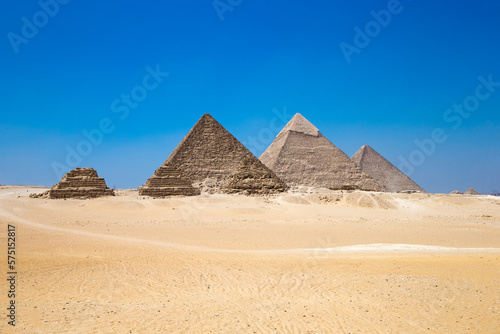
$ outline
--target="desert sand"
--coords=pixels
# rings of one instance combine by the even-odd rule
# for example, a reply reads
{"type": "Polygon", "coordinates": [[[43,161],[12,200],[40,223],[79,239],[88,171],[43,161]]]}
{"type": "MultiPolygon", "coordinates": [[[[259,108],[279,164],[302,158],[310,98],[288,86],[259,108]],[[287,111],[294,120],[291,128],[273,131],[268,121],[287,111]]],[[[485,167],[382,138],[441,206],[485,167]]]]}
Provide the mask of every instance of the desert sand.
{"type": "MultiPolygon", "coordinates": [[[[367,192],[346,192],[308,189],[264,197],[247,197],[239,195],[207,195],[161,199],[139,196],[136,190],[116,190],[117,196],[85,200],[74,199],[58,200],[29,198],[28,194],[43,192],[48,188],[23,186],[0,186],[1,250],[6,254],[7,224],[15,224],[17,232],[17,327],[8,326],[4,315],[0,324],[0,333],[371,333],[500,333],[500,197],[429,194],[398,194],[367,192]]],[[[7,306],[7,284],[0,284],[3,311],[7,306]]],[[[8,272],[5,261],[1,271],[8,272]]]]}

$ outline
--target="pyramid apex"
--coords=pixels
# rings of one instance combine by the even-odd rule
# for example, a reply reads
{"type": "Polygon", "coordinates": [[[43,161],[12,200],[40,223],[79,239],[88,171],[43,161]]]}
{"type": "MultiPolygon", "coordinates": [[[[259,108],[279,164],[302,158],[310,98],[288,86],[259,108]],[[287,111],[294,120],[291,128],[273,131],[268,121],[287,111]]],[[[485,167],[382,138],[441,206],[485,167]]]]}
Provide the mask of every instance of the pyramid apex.
{"type": "Polygon", "coordinates": [[[195,126],[196,126],[199,124],[209,124],[218,123],[218,122],[212,115],[208,113],[204,113],[196,123],[195,126]]]}
{"type": "MultiPolygon", "coordinates": [[[[364,155],[364,154],[369,152],[374,153],[378,155],[381,155],[370,146],[368,145],[363,145],[358,151],[355,155],[355,156],[364,155]]],[[[354,159],[354,156],[353,157],[354,159]]]]}
{"type": "Polygon", "coordinates": [[[369,147],[368,145],[362,145],[355,154],[361,154],[365,152],[369,147]]]}
{"type": "Polygon", "coordinates": [[[361,148],[361,150],[365,150],[376,151],[369,145],[363,145],[361,148]]]}
{"type": "Polygon", "coordinates": [[[299,113],[296,113],[283,129],[281,131],[278,135],[291,131],[297,132],[309,135],[315,136],[319,136],[319,130],[303,116],[299,113]]]}
{"type": "Polygon", "coordinates": [[[365,155],[370,148],[368,145],[363,145],[351,158],[351,160],[355,162],[358,166],[360,166],[362,165],[362,161],[365,157],[365,155]]]}
{"type": "Polygon", "coordinates": [[[368,145],[364,145],[350,158],[354,161],[359,165],[361,161],[361,159],[364,159],[366,155],[374,156],[378,156],[382,157],[379,153],[370,146],[368,145]]]}
{"type": "Polygon", "coordinates": [[[363,145],[350,159],[357,164],[363,171],[369,175],[382,186],[391,192],[405,192],[409,191],[418,192],[425,192],[425,191],[400,170],[376,151],[368,145],[363,145]]]}

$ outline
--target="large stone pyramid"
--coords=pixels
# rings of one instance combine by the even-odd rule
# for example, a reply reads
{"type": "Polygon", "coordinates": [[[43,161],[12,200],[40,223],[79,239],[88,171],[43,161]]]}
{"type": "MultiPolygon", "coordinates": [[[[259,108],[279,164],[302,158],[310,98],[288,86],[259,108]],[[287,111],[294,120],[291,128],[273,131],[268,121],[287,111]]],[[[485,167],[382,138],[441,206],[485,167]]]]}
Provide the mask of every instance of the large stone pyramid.
{"type": "Polygon", "coordinates": [[[92,168],[75,168],[75,169],[65,174],[59,183],[55,185],[47,192],[33,197],[47,197],[55,199],[68,198],[94,198],[104,196],[115,196],[113,189],[108,188],[105,182],[104,178],[99,178],[97,172],[92,168]]]}
{"type": "Polygon", "coordinates": [[[192,196],[199,195],[200,193],[199,189],[193,187],[190,180],[182,176],[181,171],[168,165],[161,165],[147,181],[144,185],[139,188],[139,194],[156,197],[162,197],[179,195],[182,196],[192,196]]]}
{"type": "Polygon", "coordinates": [[[388,191],[393,192],[420,192],[424,193],[425,191],[396,167],[368,145],[364,145],[352,156],[351,160],[355,162],[361,169],[369,175],[388,191]]]}
{"type": "Polygon", "coordinates": [[[378,183],[365,173],[343,152],[322,135],[319,130],[301,115],[297,113],[280,132],[272,143],[260,157],[261,161],[289,185],[302,185],[320,187],[326,187],[332,189],[357,189],[371,191],[381,191],[385,190],[378,183]]]}
{"type": "Polygon", "coordinates": [[[252,183],[250,179],[256,181],[251,185],[252,193],[267,193],[287,190],[285,184],[263,165],[258,160],[253,154],[209,114],[204,114],[193,127],[167,159],[162,166],[176,169],[181,171],[182,175],[197,187],[207,180],[215,181],[214,184],[224,184],[222,191],[231,193],[238,192],[248,192],[247,185],[242,184],[246,182],[252,183]],[[252,166],[252,174],[250,178],[241,176],[245,165],[252,166]],[[228,181],[230,176],[233,181],[228,181]]]}

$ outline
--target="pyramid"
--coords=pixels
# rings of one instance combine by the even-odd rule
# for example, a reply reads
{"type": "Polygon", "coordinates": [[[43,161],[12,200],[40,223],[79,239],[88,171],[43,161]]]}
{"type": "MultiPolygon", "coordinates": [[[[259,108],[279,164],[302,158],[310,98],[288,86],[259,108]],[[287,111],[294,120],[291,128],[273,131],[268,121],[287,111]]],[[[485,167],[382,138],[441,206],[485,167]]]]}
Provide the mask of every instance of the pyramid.
{"type": "Polygon", "coordinates": [[[192,128],[166,160],[162,166],[176,169],[182,172],[182,176],[192,182],[197,187],[201,187],[204,182],[209,181],[214,184],[226,184],[225,190],[229,192],[237,192],[238,187],[242,184],[244,177],[236,175],[239,167],[242,174],[245,164],[252,166],[251,170],[254,174],[253,178],[257,183],[253,185],[252,192],[258,192],[259,187],[263,187],[260,192],[265,193],[270,189],[283,189],[281,180],[264,166],[260,166],[258,159],[242,144],[209,114],[204,114],[192,128]],[[271,172],[272,177],[263,182],[269,172],[271,172]],[[226,181],[232,175],[233,183],[226,181]],[[240,183],[235,183],[235,179],[239,179],[240,183]],[[241,166],[243,160],[247,161],[241,166]]]}
{"type": "Polygon", "coordinates": [[[94,198],[104,196],[115,196],[113,189],[108,188],[105,182],[104,178],[99,178],[97,172],[92,168],[75,168],[75,169],[65,174],[65,175],[58,184],[54,185],[50,190],[42,194],[36,195],[31,197],[46,197],[54,199],[69,198],[94,198]]]}
{"type": "Polygon", "coordinates": [[[456,190],[451,192],[450,193],[450,194],[459,195],[463,195],[464,193],[460,191],[456,190]]]}
{"type": "Polygon", "coordinates": [[[471,188],[470,188],[463,194],[470,195],[480,195],[475,189],[471,188]]]}
{"type": "Polygon", "coordinates": [[[282,192],[287,190],[287,185],[281,180],[257,158],[249,157],[245,157],[240,163],[233,173],[228,177],[222,187],[222,191],[228,193],[240,193],[248,195],[255,194],[266,194],[282,192]]]}
{"type": "Polygon", "coordinates": [[[382,186],[385,187],[387,191],[394,192],[420,192],[425,193],[425,191],[396,167],[368,145],[363,145],[359,151],[352,156],[351,160],[355,162],[363,171],[369,175],[382,186]]]}
{"type": "Polygon", "coordinates": [[[317,128],[301,115],[297,113],[281,131],[264,153],[260,156],[260,160],[287,184],[296,186],[301,185],[319,187],[326,187],[332,189],[355,189],[371,191],[381,191],[385,190],[378,183],[365,173],[343,152],[322,135],[317,128]]]}
{"type": "Polygon", "coordinates": [[[161,165],[147,181],[144,185],[139,188],[139,194],[156,197],[162,197],[179,195],[182,196],[193,196],[201,194],[199,190],[193,187],[190,180],[182,176],[181,171],[168,165],[161,165]]]}

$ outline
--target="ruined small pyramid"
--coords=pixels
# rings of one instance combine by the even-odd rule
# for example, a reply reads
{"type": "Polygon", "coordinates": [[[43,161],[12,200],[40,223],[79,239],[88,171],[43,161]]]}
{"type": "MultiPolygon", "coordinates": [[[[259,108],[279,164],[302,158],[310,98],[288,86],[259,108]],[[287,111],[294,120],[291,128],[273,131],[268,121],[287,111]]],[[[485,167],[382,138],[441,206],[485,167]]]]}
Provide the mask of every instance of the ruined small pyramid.
{"type": "Polygon", "coordinates": [[[463,194],[468,195],[480,195],[475,189],[471,188],[470,188],[463,194]]]}
{"type": "Polygon", "coordinates": [[[214,184],[227,184],[223,191],[232,192],[237,192],[238,187],[242,186],[243,178],[241,173],[238,177],[238,167],[243,174],[242,161],[246,161],[243,165],[248,163],[254,173],[253,179],[255,183],[251,186],[253,193],[258,193],[260,188],[261,193],[265,193],[272,189],[283,189],[282,181],[264,166],[258,167],[260,162],[253,154],[209,114],[204,114],[193,127],[161,166],[179,170],[184,178],[190,182],[196,187],[201,187],[204,182],[208,180],[214,184]],[[267,178],[267,182],[262,182],[270,172],[273,178],[267,178]],[[226,180],[231,176],[233,182],[226,180]]]}
{"type": "Polygon", "coordinates": [[[297,113],[282,130],[259,159],[287,184],[296,186],[300,185],[320,187],[326,187],[332,189],[355,189],[371,191],[384,191],[383,187],[362,170],[342,151],[321,134],[317,128],[301,115],[297,113]]]}
{"type": "Polygon", "coordinates": [[[54,185],[50,190],[40,196],[56,199],[65,198],[94,198],[104,196],[114,196],[114,190],[107,187],[104,178],[99,178],[96,170],[92,168],[76,168],[65,174],[65,175],[58,184],[54,185]]]}
{"type": "Polygon", "coordinates": [[[368,145],[364,145],[352,156],[351,160],[355,162],[359,167],[388,191],[393,192],[420,192],[425,193],[425,191],[396,167],[368,145]]]}
{"type": "Polygon", "coordinates": [[[228,177],[222,187],[222,191],[226,193],[239,193],[247,195],[258,194],[269,194],[282,192],[288,189],[287,185],[280,179],[267,167],[259,160],[257,158],[247,157],[240,161],[240,163],[233,173],[228,177]]]}
{"type": "Polygon", "coordinates": [[[166,164],[159,167],[143,186],[139,187],[139,194],[155,197],[180,196],[193,196],[201,194],[199,190],[193,187],[190,180],[182,176],[181,171],[166,164]]]}
{"type": "Polygon", "coordinates": [[[463,195],[464,193],[460,191],[456,190],[451,192],[450,193],[450,194],[455,195],[463,195]]]}

